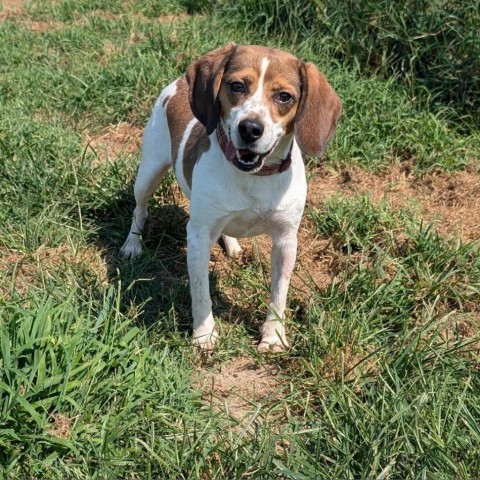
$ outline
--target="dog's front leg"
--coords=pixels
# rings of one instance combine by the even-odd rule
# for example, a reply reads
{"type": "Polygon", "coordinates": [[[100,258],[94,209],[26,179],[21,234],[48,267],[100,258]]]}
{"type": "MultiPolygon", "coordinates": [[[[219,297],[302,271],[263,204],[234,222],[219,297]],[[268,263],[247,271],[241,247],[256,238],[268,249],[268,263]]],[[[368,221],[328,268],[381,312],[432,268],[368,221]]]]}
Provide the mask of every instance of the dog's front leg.
{"type": "Polygon", "coordinates": [[[210,298],[209,283],[209,269],[210,251],[213,245],[210,233],[205,227],[193,227],[191,220],[187,226],[187,259],[192,305],[193,327],[193,343],[205,350],[212,350],[218,334],[215,328],[215,324],[212,312],[212,303],[210,298]]]}
{"type": "Polygon", "coordinates": [[[271,351],[279,352],[283,350],[289,346],[285,335],[284,316],[286,306],[288,289],[296,258],[297,246],[297,231],[295,230],[282,235],[278,235],[272,236],[273,244],[271,258],[271,298],[266,320],[261,329],[261,340],[257,349],[262,352],[271,351]]]}

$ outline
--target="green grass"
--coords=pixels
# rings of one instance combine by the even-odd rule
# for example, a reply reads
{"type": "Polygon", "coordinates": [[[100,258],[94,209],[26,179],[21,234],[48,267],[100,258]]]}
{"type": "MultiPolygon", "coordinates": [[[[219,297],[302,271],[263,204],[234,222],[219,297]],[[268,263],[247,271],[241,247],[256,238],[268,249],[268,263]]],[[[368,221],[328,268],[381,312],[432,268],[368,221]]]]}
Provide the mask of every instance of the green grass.
{"type": "Polygon", "coordinates": [[[326,285],[309,281],[306,294],[291,290],[287,325],[293,347],[286,353],[264,357],[257,353],[253,343],[263,318],[268,297],[269,262],[254,249],[249,263],[231,263],[230,274],[211,273],[213,297],[222,337],[212,358],[203,359],[189,343],[190,305],[185,255],[187,215],[176,199],[171,175],[164,181],[153,202],[145,255],[133,264],[120,261],[116,255],[129,227],[133,202],[132,185],[140,153],[123,152],[106,162],[88,139],[121,122],[142,128],[162,87],[186,69],[191,59],[230,40],[278,45],[320,65],[342,98],[345,112],[324,164],[335,171],[356,165],[367,171],[379,172],[404,162],[418,181],[432,172],[479,171],[480,135],[477,128],[458,128],[451,120],[464,114],[461,105],[438,106],[438,92],[424,85],[405,86],[382,71],[380,77],[337,52],[349,42],[310,35],[321,10],[300,2],[260,2],[254,9],[249,2],[135,1],[36,1],[26,1],[22,15],[6,15],[0,25],[0,477],[13,479],[160,478],[188,479],[473,478],[480,476],[480,418],[479,343],[480,265],[478,244],[440,236],[414,205],[395,210],[369,196],[336,195],[306,209],[308,234],[328,240],[328,245],[313,253],[332,280],[326,285]],[[264,401],[268,415],[245,428],[198,387],[197,375],[245,356],[279,370],[279,392],[264,401]],[[416,98],[412,94],[418,87],[425,91],[416,98]]]}

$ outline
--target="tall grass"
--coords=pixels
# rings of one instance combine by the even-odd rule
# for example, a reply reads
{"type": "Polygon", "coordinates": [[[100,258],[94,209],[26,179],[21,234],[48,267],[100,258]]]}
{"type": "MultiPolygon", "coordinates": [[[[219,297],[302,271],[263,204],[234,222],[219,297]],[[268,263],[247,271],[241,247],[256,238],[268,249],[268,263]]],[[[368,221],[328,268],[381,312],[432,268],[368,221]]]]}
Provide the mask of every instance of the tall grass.
{"type": "MultiPolygon", "coordinates": [[[[193,58],[230,40],[280,46],[320,65],[342,98],[346,111],[325,161],[330,168],[360,165],[368,169],[387,169],[394,162],[409,162],[418,181],[427,170],[475,169],[480,144],[477,130],[459,134],[429,100],[414,98],[393,77],[383,80],[369,72],[399,73],[402,56],[390,57],[390,37],[377,44],[381,29],[364,36],[360,21],[373,18],[373,4],[322,4],[314,2],[175,2],[94,0],[45,2],[27,1],[21,13],[4,15],[0,23],[0,477],[13,479],[156,478],[194,479],[473,478],[480,475],[480,400],[478,329],[480,274],[478,244],[444,239],[413,210],[395,210],[368,197],[335,196],[307,210],[309,234],[329,240],[327,247],[311,253],[332,280],[320,286],[312,280],[301,294],[291,288],[289,329],[293,349],[281,355],[260,356],[255,349],[253,332],[263,319],[268,277],[266,262],[254,247],[251,261],[212,272],[212,291],[222,338],[211,358],[201,358],[188,341],[190,312],[185,255],[186,212],[180,207],[169,175],[155,196],[144,256],[134,264],[121,262],[116,255],[128,229],[133,203],[132,185],[139,154],[122,152],[104,159],[90,140],[119,123],[142,127],[161,88],[181,73],[193,58]],[[278,389],[254,406],[247,425],[227,413],[222,401],[199,387],[202,374],[248,355],[254,363],[274,366],[278,389]]],[[[402,7],[377,21],[394,31],[395,23],[414,14],[402,7]]],[[[403,72],[419,86],[414,57],[403,72]]],[[[435,87],[424,85],[436,99],[435,87]]],[[[386,13],[394,7],[379,3],[386,13]]]]}

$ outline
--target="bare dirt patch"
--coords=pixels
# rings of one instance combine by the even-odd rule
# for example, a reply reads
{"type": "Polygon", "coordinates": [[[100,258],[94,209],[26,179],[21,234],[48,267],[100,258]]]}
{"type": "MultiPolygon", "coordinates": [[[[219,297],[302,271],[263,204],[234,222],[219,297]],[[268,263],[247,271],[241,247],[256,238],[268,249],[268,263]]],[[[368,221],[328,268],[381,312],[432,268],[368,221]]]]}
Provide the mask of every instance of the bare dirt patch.
{"type": "Polygon", "coordinates": [[[54,30],[58,30],[66,27],[66,23],[59,21],[41,21],[43,20],[37,21],[32,20],[23,23],[30,27],[31,31],[35,33],[41,33],[54,30]]]}
{"type": "Polygon", "coordinates": [[[0,10],[0,21],[5,20],[13,20],[18,24],[30,29],[36,33],[40,33],[54,29],[62,28],[66,25],[64,22],[52,21],[37,21],[31,20],[28,14],[23,7],[23,0],[3,0],[2,4],[2,10],[0,10]]]}
{"type": "Polygon", "coordinates": [[[24,17],[25,13],[23,9],[23,0],[3,0],[0,4],[2,8],[0,11],[0,21],[8,19],[14,19],[20,17],[24,17]]]}
{"type": "Polygon", "coordinates": [[[117,159],[119,155],[125,154],[130,155],[138,151],[140,147],[143,129],[124,122],[119,124],[111,126],[105,131],[97,135],[87,135],[85,139],[86,143],[96,153],[98,160],[102,162],[109,161],[113,162],[117,159]]]}
{"type": "Polygon", "coordinates": [[[256,364],[252,358],[240,357],[232,360],[227,364],[213,370],[203,371],[199,376],[196,383],[205,392],[204,397],[206,401],[210,401],[216,409],[225,411],[238,422],[240,426],[246,427],[252,423],[266,418],[268,414],[268,406],[271,400],[282,394],[282,390],[278,380],[278,368],[273,366],[256,364]]]}
{"type": "Polygon", "coordinates": [[[176,22],[187,21],[190,17],[190,15],[185,12],[184,13],[174,14],[167,14],[157,17],[156,21],[161,24],[172,24],[176,22]]]}
{"type": "Polygon", "coordinates": [[[347,195],[370,194],[373,201],[386,201],[392,209],[401,209],[415,204],[419,206],[424,218],[427,222],[434,222],[439,233],[448,237],[458,236],[464,241],[476,240],[480,238],[480,176],[474,172],[465,171],[448,173],[444,172],[431,172],[420,178],[411,174],[411,164],[395,164],[389,169],[379,173],[368,172],[357,167],[351,167],[340,172],[331,171],[321,167],[315,170],[309,184],[308,203],[314,205],[319,205],[330,196],[337,194],[347,195]]]}
{"type": "MultiPolygon", "coordinates": [[[[243,250],[241,257],[233,259],[229,258],[219,245],[214,246],[211,256],[210,268],[218,277],[221,283],[222,294],[234,305],[247,305],[253,310],[259,306],[261,302],[268,303],[268,293],[270,286],[270,256],[272,245],[271,240],[266,234],[252,238],[245,238],[238,240],[243,250]],[[249,283],[242,274],[242,270],[247,269],[250,265],[254,265],[258,274],[249,283]],[[238,289],[237,284],[241,284],[242,288],[238,289]]],[[[310,300],[312,289],[319,290],[326,288],[332,282],[332,266],[334,259],[328,247],[329,239],[321,238],[313,232],[308,219],[304,218],[299,231],[297,259],[291,281],[290,292],[290,297],[306,302],[310,300]]],[[[227,314],[233,318],[236,314],[227,314]]]]}

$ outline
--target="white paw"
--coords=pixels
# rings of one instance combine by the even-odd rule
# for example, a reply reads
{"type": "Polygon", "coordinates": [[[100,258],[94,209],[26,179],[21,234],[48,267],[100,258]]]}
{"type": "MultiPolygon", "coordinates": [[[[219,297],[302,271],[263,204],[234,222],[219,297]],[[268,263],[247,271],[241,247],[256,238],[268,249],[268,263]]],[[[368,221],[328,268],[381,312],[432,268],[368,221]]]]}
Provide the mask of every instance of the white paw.
{"type": "Polygon", "coordinates": [[[257,350],[261,353],[273,352],[274,353],[282,352],[288,349],[289,347],[288,343],[287,343],[286,339],[282,341],[278,339],[266,340],[262,339],[258,345],[257,350]]]}
{"type": "Polygon", "coordinates": [[[261,339],[257,348],[259,352],[265,353],[266,352],[282,352],[289,348],[289,345],[285,333],[285,329],[283,323],[277,320],[267,320],[263,325],[261,329],[261,339]]]}
{"type": "Polygon", "coordinates": [[[218,334],[216,330],[206,332],[200,331],[194,331],[193,334],[192,343],[204,351],[209,352],[213,350],[218,337],[218,334]]]}
{"type": "Polygon", "coordinates": [[[231,257],[229,258],[234,258],[238,257],[242,254],[243,250],[238,242],[236,238],[227,236],[226,235],[222,235],[222,237],[224,244],[227,256],[231,257]]]}
{"type": "Polygon", "coordinates": [[[140,256],[142,252],[142,246],[141,239],[140,235],[133,236],[129,235],[123,246],[121,247],[120,252],[121,257],[126,260],[133,260],[140,256]]]}

